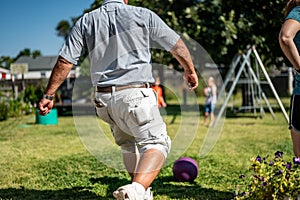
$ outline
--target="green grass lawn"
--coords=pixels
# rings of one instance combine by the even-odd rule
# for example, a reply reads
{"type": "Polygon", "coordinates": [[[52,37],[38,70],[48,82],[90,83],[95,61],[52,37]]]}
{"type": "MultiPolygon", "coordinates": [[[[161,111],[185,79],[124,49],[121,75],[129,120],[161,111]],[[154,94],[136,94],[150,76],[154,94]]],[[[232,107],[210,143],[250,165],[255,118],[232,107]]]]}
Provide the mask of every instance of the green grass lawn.
{"type": "MultiPolygon", "coordinates": [[[[11,199],[15,200],[24,199],[32,200],[37,199],[113,199],[112,192],[120,186],[129,183],[129,177],[124,171],[112,168],[102,163],[87,151],[78,134],[73,117],[59,117],[59,125],[41,125],[35,124],[35,115],[23,116],[25,117],[0,122],[0,199],[11,199]]],[[[276,119],[273,119],[270,113],[266,113],[262,119],[253,117],[253,113],[241,113],[233,114],[229,112],[219,139],[211,152],[204,157],[199,157],[199,151],[209,128],[200,125],[191,145],[181,156],[190,156],[199,163],[199,174],[194,183],[179,183],[173,181],[172,172],[172,163],[164,167],[152,186],[156,200],[183,199],[232,199],[234,193],[240,182],[239,175],[248,173],[249,159],[258,155],[265,156],[272,156],[278,150],[283,151],[286,158],[293,158],[292,147],[287,122],[279,109],[275,109],[276,119]]],[[[165,118],[171,138],[181,125],[186,132],[199,123],[192,120],[198,120],[197,114],[191,110],[188,114],[190,123],[180,124],[181,117],[171,105],[167,110],[168,114],[165,118]]],[[[199,124],[203,119],[203,113],[201,112],[199,124]]],[[[287,99],[285,105],[289,103],[287,99]]]]}

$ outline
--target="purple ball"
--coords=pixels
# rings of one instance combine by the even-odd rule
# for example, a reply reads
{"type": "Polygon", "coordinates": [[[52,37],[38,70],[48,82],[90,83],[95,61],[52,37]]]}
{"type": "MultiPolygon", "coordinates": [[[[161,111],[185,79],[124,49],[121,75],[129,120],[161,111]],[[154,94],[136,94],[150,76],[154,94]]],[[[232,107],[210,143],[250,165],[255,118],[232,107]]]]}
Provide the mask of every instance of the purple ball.
{"type": "Polygon", "coordinates": [[[183,157],[175,161],[174,165],[173,166],[173,174],[175,181],[184,182],[193,182],[196,178],[198,174],[198,165],[196,161],[191,158],[187,157],[183,157]]]}

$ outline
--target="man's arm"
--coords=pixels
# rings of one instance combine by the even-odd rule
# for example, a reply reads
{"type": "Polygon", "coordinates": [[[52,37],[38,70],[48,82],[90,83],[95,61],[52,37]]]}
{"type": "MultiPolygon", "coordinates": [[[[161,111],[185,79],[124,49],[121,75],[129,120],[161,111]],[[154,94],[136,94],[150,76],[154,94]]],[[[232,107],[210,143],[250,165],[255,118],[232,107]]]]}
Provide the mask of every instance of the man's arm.
{"type": "Polygon", "coordinates": [[[296,34],[300,29],[300,23],[294,20],[290,19],[286,21],[285,22],[282,27],[279,36],[279,43],[283,52],[285,55],[289,60],[296,70],[300,70],[300,60],[299,53],[297,49],[293,40],[296,34]]]}
{"type": "MultiPolygon", "coordinates": [[[[55,65],[52,71],[45,93],[48,97],[50,97],[54,96],[55,92],[64,81],[67,77],[69,73],[73,66],[73,64],[69,62],[65,59],[63,57],[59,56],[55,65]]],[[[39,110],[41,115],[45,115],[48,114],[53,107],[53,100],[46,98],[43,97],[40,101],[38,105],[39,110]]]]}
{"type": "Polygon", "coordinates": [[[195,70],[190,53],[188,49],[180,37],[179,39],[175,45],[174,45],[170,51],[171,53],[183,67],[184,69],[184,77],[188,83],[190,89],[196,89],[198,85],[198,77],[195,71],[195,70]]]}

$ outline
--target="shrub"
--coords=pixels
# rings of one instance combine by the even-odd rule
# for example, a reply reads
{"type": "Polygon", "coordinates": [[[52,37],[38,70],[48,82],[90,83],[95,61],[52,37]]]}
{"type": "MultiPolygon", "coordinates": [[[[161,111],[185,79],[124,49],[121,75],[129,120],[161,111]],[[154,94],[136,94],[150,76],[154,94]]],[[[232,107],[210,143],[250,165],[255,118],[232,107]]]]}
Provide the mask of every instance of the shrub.
{"type": "Polygon", "coordinates": [[[268,158],[263,158],[259,156],[251,159],[251,165],[250,169],[255,173],[252,176],[248,178],[243,175],[240,176],[244,183],[244,187],[235,194],[235,199],[255,199],[259,200],[272,199],[274,200],[288,198],[296,199],[299,194],[300,190],[300,158],[293,158],[293,162],[288,162],[284,160],[282,156],[284,152],[277,151],[274,158],[268,160],[268,158]]]}
{"type": "Polygon", "coordinates": [[[41,86],[37,85],[39,86],[28,85],[25,90],[24,95],[24,102],[29,103],[32,105],[33,105],[37,104],[42,97],[43,94],[41,86]]]}
{"type": "Polygon", "coordinates": [[[22,105],[20,101],[16,100],[13,100],[9,101],[9,117],[17,117],[22,115],[22,105]]]}
{"type": "Polygon", "coordinates": [[[0,104],[0,121],[3,121],[8,119],[9,113],[9,106],[7,102],[1,101],[0,104]]]}
{"type": "Polygon", "coordinates": [[[33,107],[30,103],[22,102],[18,100],[11,100],[7,102],[8,112],[8,117],[18,117],[23,115],[27,115],[33,113],[34,111],[33,107]]]}

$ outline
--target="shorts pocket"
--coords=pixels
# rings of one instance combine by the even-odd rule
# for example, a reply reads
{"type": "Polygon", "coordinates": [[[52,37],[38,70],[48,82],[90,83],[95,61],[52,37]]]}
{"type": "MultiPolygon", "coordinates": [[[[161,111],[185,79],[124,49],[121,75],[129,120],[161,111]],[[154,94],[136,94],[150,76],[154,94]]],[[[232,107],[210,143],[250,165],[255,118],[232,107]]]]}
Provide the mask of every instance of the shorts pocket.
{"type": "Polygon", "coordinates": [[[133,127],[135,125],[142,126],[154,120],[155,116],[153,109],[153,106],[155,106],[156,100],[152,89],[140,89],[142,90],[135,91],[124,98],[123,102],[127,105],[129,114],[129,116],[133,124],[132,123],[133,127]]]}
{"type": "Polygon", "coordinates": [[[141,126],[142,125],[146,124],[150,122],[155,119],[154,118],[153,111],[152,112],[151,106],[147,105],[140,105],[139,107],[134,109],[131,111],[133,116],[137,123],[137,124],[141,126]]]}
{"type": "Polygon", "coordinates": [[[107,104],[105,103],[101,100],[99,98],[95,98],[94,102],[95,104],[96,113],[99,118],[105,122],[110,123],[112,123],[112,120],[110,116],[109,116],[107,104]]]}

